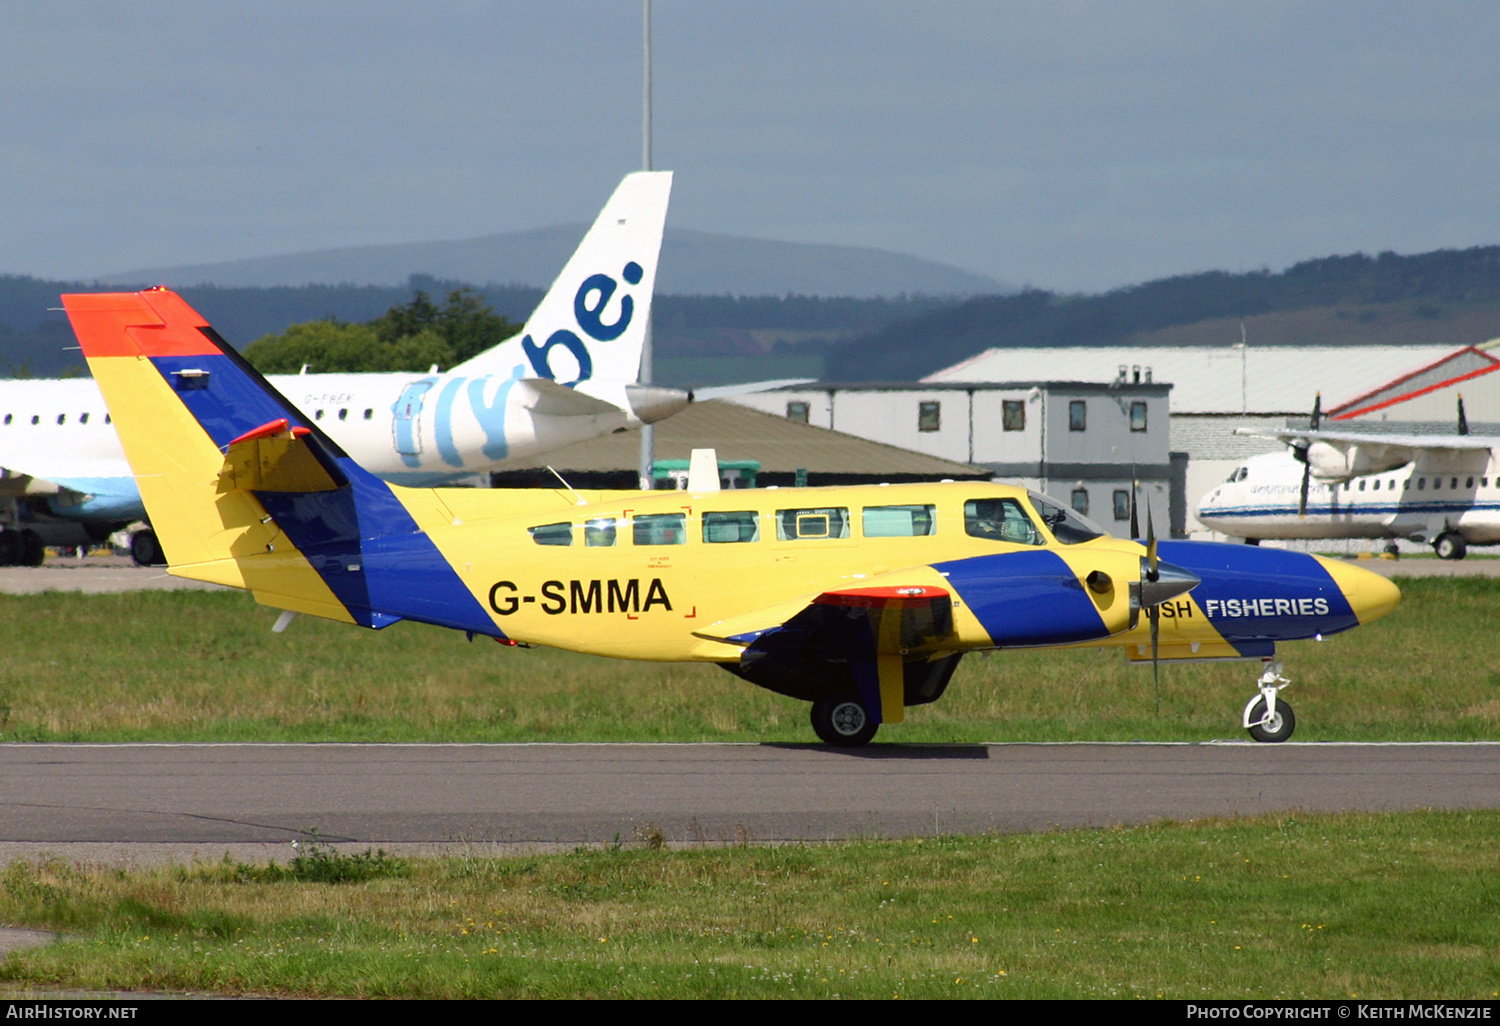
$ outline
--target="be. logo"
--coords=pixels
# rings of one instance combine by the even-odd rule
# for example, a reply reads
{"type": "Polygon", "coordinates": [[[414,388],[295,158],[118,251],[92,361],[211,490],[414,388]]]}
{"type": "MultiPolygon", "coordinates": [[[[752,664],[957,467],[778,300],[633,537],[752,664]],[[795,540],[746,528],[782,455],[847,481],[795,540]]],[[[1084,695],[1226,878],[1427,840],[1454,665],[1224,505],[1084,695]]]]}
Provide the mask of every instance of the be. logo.
{"type": "MultiPolygon", "coordinates": [[[[596,273],[584,280],[574,297],[574,317],[579,328],[592,339],[602,342],[614,341],[628,329],[634,310],[633,298],[625,294],[620,301],[618,318],[610,324],[603,320],[604,312],[619,286],[616,280],[603,273],[596,273]]],[[[577,378],[564,384],[574,385],[592,376],[592,359],[585,343],[573,330],[561,329],[552,333],[542,345],[538,346],[529,334],[522,339],[522,346],[537,376],[553,380],[557,377],[548,363],[553,347],[561,346],[573,356],[578,365],[577,378]]],[[[643,268],[631,260],[623,267],[622,278],[630,285],[639,284],[643,277],[643,268]]]]}

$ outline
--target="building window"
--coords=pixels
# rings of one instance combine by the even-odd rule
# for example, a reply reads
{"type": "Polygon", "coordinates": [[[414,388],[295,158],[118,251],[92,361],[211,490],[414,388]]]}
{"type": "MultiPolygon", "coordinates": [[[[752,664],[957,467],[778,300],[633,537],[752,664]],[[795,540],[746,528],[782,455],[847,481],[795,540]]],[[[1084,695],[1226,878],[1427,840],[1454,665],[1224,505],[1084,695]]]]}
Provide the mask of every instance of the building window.
{"type": "Polygon", "coordinates": [[[1086,402],[1082,400],[1074,400],[1069,402],[1069,431],[1086,431],[1086,402]]]}
{"type": "Polygon", "coordinates": [[[809,423],[809,404],[804,401],[792,401],[787,403],[786,414],[787,419],[799,423],[805,424],[809,423]]]}
{"type": "Polygon", "coordinates": [[[940,403],[935,401],[919,402],[918,428],[919,432],[935,432],[940,430],[940,403]]]}
{"type": "Polygon", "coordinates": [[[1072,490],[1071,497],[1071,504],[1073,509],[1077,512],[1086,516],[1089,511],[1089,498],[1087,489],[1080,487],[1072,490]]]}
{"type": "Polygon", "coordinates": [[[1025,403],[1021,400],[1004,400],[1002,404],[1002,423],[1003,431],[1025,431],[1025,403]]]}
{"type": "Polygon", "coordinates": [[[1143,432],[1147,430],[1147,403],[1143,401],[1133,401],[1130,405],[1130,431],[1135,432],[1143,432]]]}
{"type": "Polygon", "coordinates": [[[1113,517],[1115,521],[1120,522],[1128,521],[1130,517],[1130,491],[1123,489],[1116,489],[1113,493],[1113,517]]]}

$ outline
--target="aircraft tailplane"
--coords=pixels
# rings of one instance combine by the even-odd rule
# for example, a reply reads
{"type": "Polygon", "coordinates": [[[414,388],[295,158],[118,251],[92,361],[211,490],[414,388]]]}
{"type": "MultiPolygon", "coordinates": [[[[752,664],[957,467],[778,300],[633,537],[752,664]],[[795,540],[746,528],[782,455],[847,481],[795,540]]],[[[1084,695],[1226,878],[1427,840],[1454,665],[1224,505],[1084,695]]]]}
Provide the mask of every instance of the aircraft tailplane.
{"type": "Polygon", "coordinates": [[[369,474],[267,382],[174,292],[157,289],[136,293],[63,295],[63,304],[105,400],[172,574],[250,590],[262,604],[377,628],[408,618],[491,635],[501,633],[430,539],[425,527],[442,521],[441,501],[433,491],[398,489],[369,474]]]}

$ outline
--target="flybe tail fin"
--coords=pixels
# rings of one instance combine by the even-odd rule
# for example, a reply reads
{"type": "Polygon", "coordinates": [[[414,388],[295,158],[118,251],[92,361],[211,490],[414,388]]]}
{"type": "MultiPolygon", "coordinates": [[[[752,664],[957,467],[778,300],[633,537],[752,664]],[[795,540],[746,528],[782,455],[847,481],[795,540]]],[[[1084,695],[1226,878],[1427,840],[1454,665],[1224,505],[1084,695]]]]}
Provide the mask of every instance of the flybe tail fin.
{"type": "Polygon", "coordinates": [[[172,291],[156,289],[138,293],[63,295],[63,303],[111,415],[172,574],[247,589],[266,605],[379,628],[406,617],[496,635],[495,623],[431,542],[426,529],[446,521],[436,492],[393,488],[364,471],[218,336],[205,320],[172,291]]]}
{"type": "Polygon", "coordinates": [[[488,375],[511,376],[518,367],[522,376],[552,379],[568,385],[591,379],[628,382],[637,380],[653,294],[672,180],[672,172],[636,172],[624,178],[518,336],[451,369],[452,373],[473,377],[488,375]]]}

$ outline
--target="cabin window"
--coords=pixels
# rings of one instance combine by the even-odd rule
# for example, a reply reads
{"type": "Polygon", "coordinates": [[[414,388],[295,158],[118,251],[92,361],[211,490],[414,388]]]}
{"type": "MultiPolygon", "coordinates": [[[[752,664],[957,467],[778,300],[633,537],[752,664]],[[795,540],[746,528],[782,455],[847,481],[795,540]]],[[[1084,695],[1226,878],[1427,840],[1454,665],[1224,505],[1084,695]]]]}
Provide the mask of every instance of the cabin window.
{"type": "Polygon", "coordinates": [[[936,531],[935,505],[896,505],[892,506],[864,507],[862,511],[862,533],[866,538],[887,537],[922,537],[935,535],[936,531]]]}
{"type": "MultiPolygon", "coordinates": [[[[1130,517],[1130,491],[1123,489],[1118,489],[1113,491],[1113,519],[1118,522],[1128,521],[1130,517]]],[[[1233,475],[1230,480],[1234,480],[1233,475]]]]}
{"type": "Polygon", "coordinates": [[[317,409],[315,412],[315,420],[321,421],[323,419],[324,411],[323,409],[317,409]]]}
{"type": "Polygon", "coordinates": [[[585,547],[611,547],[616,545],[617,531],[617,523],[615,517],[596,518],[585,521],[584,527],[585,547]]]}
{"type": "Polygon", "coordinates": [[[1143,401],[1133,401],[1130,405],[1130,431],[1135,432],[1143,432],[1147,430],[1147,403],[1143,401]]]}
{"type": "Polygon", "coordinates": [[[106,413],[105,419],[105,423],[108,424],[112,422],[112,417],[110,413],[106,413]]]}
{"type": "Polygon", "coordinates": [[[30,423],[34,426],[39,424],[39,415],[33,415],[31,419],[30,423]]]}
{"type": "Polygon", "coordinates": [[[4,418],[4,424],[8,426],[11,424],[13,418],[13,414],[7,413],[4,418]]]}
{"type": "Polygon", "coordinates": [[[686,543],[685,517],[684,513],[638,515],[632,519],[633,543],[638,546],[682,545],[686,543]]]}
{"type": "Polygon", "coordinates": [[[363,419],[368,420],[372,419],[373,413],[373,408],[366,408],[363,412],[363,419]]]}
{"type": "Polygon", "coordinates": [[[1069,431],[1086,431],[1086,402],[1082,400],[1074,400],[1069,402],[1069,431]]]}
{"type": "Polygon", "coordinates": [[[1025,431],[1026,410],[1024,400],[1003,400],[1002,405],[1002,425],[1003,431],[1025,431]]]}
{"type": "Polygon", "coordinates": [[[1043,537],[1019,502],[1013,499],[980,499],[966,501],[964,510],[966,534],[987,540],[1039,546],[1045,544],[1043,537]]]}
{"type": "Polygon", "coordinates": [[[1087,489],[1083,488],[1076,488],[1072,490],[1070,501],[1072,508],[1079,513],[1086,515],[1088,514],[1089,500],[1087,489]]]}
{"type": "Polygon", "coordinates": [[[822,540],[845,539],[850,537],[849,517],[847,508],[811,508],[780,510],[776,511],[777,537],[778,541],[797,540],[822,540]]]}
{"type": "Polygon", "coordinates": [[[795,422],[805,424],[809,423],[809,404],[805,401],[791,401],[786,404],[786,418],[795,422]]]}
{"type": "Polygon", "coordinates": [[[1366,491],[1366,482],[1363,478],[1359,482],[1359,491],[1366,491]]]}
{"type": "Polygon", "coordinates": [[[56,423],[59,425],[65,424],[66,416],[65,414],[59,414],[56,419],[56,423]]]}
{"type": "Polygon", "coordinates": [[[1375,479],[1372,485],[1372,489],[1377,491],[1381,489],[1381,482],[1379,479],[1375,479]]]}
{"type": "Polygon", "coordinates": [[[1474,488],[1474,477],[1469,477],[1466,482],[1465,488],[1474,488]]]}
{"type": "Polygon", "coordinates": [[[940,430],[941,419],[940,414],[940,403],[935,401],[919,402],[918,421],[918,432],[936,432],[940,430]]]}
{"type": "Polygon", "coordinates": [[[707,543],[744,543],[759,541],[759,514],[755,511],[736,511],[732,512],[703,512],[703,540],[707,543]]]}
{"type": "Polygon", "coordinates": [[[90,414],[86,412],[79,415],[79,422],[82,424],[87,424],[89,419],[90,414]]]}
{"type": "Polygon", "coordinates": [[[342,421],[346,420],[348,412],[346,408],[342,408],[338,410],[338,419],[342,421]]]}
{"type": "Polygon", "coordinates": [[[1425,478],[1418,478],[1417,481],[1417,486],[1418,490],[1425,490],[1425,478]]]}
{"type": "Polygon", "coordinates": [[[1433,490],[1440,490],[1442,487],[1442,481],[1441,477],[1435,477],[1433,483],[1433,490]]]}
{"type": "Polygon", "coordinates": [[[1450,479],[1450,489],[1458,489],[1458,477],[1454,477],[1450,479]]]}
{"type": "Polygon", "coordinates": [[[572,523],[565,522],[532,527],[528,529],[533,541],[538,545],[557,546],[570,546],[573,541],[572,523]]]}
{"type": "MultiPolygon", "coordinates": [[[[1352,486],[1350,482],[1346,481],[1342,483],[1342,490],[1346,492],[1350,491],[1352,486]]],[[[1335,485],[1334,487],[1336,488],[1339,486],[1335,485]]]]}

